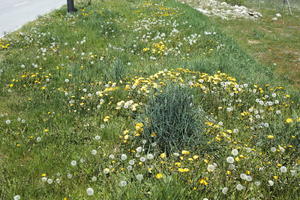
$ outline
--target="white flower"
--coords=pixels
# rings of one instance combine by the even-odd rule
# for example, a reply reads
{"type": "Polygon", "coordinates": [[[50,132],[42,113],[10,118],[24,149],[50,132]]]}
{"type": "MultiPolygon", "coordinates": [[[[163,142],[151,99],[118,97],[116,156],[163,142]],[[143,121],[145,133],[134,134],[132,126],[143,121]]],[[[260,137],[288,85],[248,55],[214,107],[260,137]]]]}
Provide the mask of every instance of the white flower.
{"type": "Polygon", "coordinates": [[[142,152],[143,148],[141,147],[137,147],[136,150],[138,153],[142,152]]]}
{"type": "Polygon", "coordinates": [[[11,124],[11,120],[7,120],[4,122],[8,125],[11,124]]]}
{"type": "Polygon", "coordinates": [[[231,152],[231,153],[233,156],[237,156],[239,152],[238,151],[237,149],[233,149],[231,152]]]}
{"type": "Polygon", "coordinates": [[[107,174],[111,171],[110,170],[109,168],[105,168],[103,171],[104,174],[107,174]]]}
{"type": "Polygon", "coordinates": [[[94,191],[93,188],[87,188],[87,190],[86,191],[88,196],[90,196],[94,195],[94,191]]]}
{"type": "Polygon", "coordinates": [[[261,182],[260,181],[256,181],[253,183],[257,186],[260,186],[261,184],[261,182]]]}
{"type": "Polygon", "coordinates": [[[228,190],[228,187],[224,187],[222,190],[222,192],[223,194],[227,194],[228,190]]]}
{"type": "Polygon", "coordinates": [[[298,173],[297,172],[296,170],[290,170],[292,176],[294,176],[298,173]]]}
{"type": "Polygon", "coordinates": [[[234,163],[234,158],[230,156],[226,158],[226,161],[231,164],[234,163]]]}
{"type": "Polygon", "coordinates": [[[110,154],[109,157],[110,159],[114,159],[116,157],[112,154],[110,154]]]}
{"type": "Polygon", "coordinates": [[[95,135],[95,140],[100,140],[101,138],[98,134],[96,137],[95,135]]]}
{"type": "Polygon", "coordinates": [[[143,177],[143,175],[142,174],[138,174],[137,173],[136,178],[138,181],[142,181],[143,177]]]}
{"type": "Polygon", "coordinates": [[[154,158],[154,155],[152,154],[147,154],[146,158],[147,156],[147,160],[148,158],[150,160],[154,158]]]}
{"type": "Polygon", "coordinates": [[[46,182],[47,181],[47,177],[43,177],[41,178],[42,182],[46,182]]]}
{"type": "Polygon", "coordinates": [[[135,164],[135,160],[130,160],[129,163],[130,165],[134,165],[135,164]]]}
{"type": "Polygon", "coordinates": [[[130,164],[127,168],[128,171],[131,171],[133,168],[130,164]]]}
{"type": "Polygon", "coordinates": [[[127,159],[127,155],[126,154],[122,154],[121,156],[121,160],[126,160],[127,159]]]}
{"type": "Polygon", "coordinates": [[[241,175],[240,173],[240,177],[242,180],[246,180],[247,176],[246,174],[242,173],[241,175]]]}
{"type": "Polygon", "coordinates": [[[271,147],[271,151],[274,152],[276,152],[276,148],[275,147],[271,147]]]}
{"type": "Polygon", "coordinates": [[[48,179],[47,182],[48,184],[52,184],[53,183],[53,179],[48,179]]]}
{"type": "Polygon", "coordinates": [[[71,160],[71,165],[74,166],[78,165],[77,164],[77,161],[73,160],[72,162],[71,160]]]}
{"type": "Polygon", "coordinates": [[[284,166],[283,165],[280,169],[281,174],[282,173],[286,173],[287,172],[287,168],[284,166]]]}
{"type": "Polygon", "coordinates": [[[203,198],[203,200],[210,200],[207,198],[203,198]]]}
{"type": "Polygon", "coordinates": [[[146,158],[145,157],[141,157],[140,160],[141,162],[145,162],[146,160],[146,158]]]}
{"type": "Polygon", "coordinates": [[[20,195],[15,195],[13,199],[16,200],[20,200],[21,199],[20,195]]]}
{"type": "Polygon", "coordinates": [[[216,166],[214,165],[209,164],[207,168],[207,169],[209,172],[213,172],[216,168],[216,166]]]}
{"type": "Polygon", "coordinates": [[[73,176],[72,174],[68,173],[67,176],[70,180],[73,176]]]}
{"type": "Polygon", "coordinates": [[[239,183],[236,187],[237,190],[240,191],[244,189],[244,186],[240,184],[239,183]]]}
{"type": "Polygon", "coordinates": [[[97,177],[95,176],[93,176],[91,180],[93,181],[91,182],[93,182],[97,181],[97,177]]]}
{"type": "Polygon", "coordinates": [[[127,182],[125,181],[120,181],[119,186],[121,187],[125,187],[127,184],[127,182]]]}
{"type": "Polygon", "coordinates": [[[245,180],[249,182],[250,182],[254,179],[249,175],[248,175],[245,180]]]}
{"type": "Polygon", "coordinates": [[[69,83],[70,80],[69,79],[65,79],[65,83],[69,83]]]}
{"type": "Polygon", "coordinates": [[[41,140],[41,137],[37,137],[36,140],[38,142],[42,141],[41,140]]]}
{"type": "Polygon", "coordinates": [[[97,150],[92,150],[91,153],[92,155],[96,155],[97,154],[97,150]]]}
{"type": "Polygon", "coordinates": [[[271,180],[268,181],[269,186],[273,186],[274,184],[275,183],[271,180]]]}

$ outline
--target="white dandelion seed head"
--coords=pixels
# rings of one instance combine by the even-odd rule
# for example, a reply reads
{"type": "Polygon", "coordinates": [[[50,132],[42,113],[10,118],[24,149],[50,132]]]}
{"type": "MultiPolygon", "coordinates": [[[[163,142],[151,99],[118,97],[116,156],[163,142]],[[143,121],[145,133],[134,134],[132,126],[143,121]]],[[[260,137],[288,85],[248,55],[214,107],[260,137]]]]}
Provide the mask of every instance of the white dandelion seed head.
{"type": "Polygon", "coordinates": [[[223,195],[224,194],[227,194],[228,190],[229,190],[228,187],[224,187],[222,190],[223,195]]]}
{"type": "Polygon", "coordinates": [[[127,182],[125,181],[120,181],[119,186],[121,187],[125,187],[127,184],[127,182]]]}
{"type": "Polygon", "coordinates": [[[77,165],[77,161],[76,160],[72,160],[71,162],[71,166],[73,166],[73,167],[77,165]]]}
{"type": "Polygon", "coordinates": [[[250,182],[254,179],[249,175],[248,175],[245,180],[249,182],[250,182]]]}
{"type": "Polygon", "coordinates": [[[91,180],[93,182],[97,181],[97,177],[95,176],[93,176],[91,180]]]}
{"type": "Polygon", "coordinates": [[[287,168],[284,166],[283,165],[280,169],[281,174],[282,173],[286,173],[287,172],[287,168]]]}
{"type": "Polygon", "coordinates": [[[143,175],[142,174],[138,174],[137,173],[136,178],[138,181],[142,181],[143,177],[143,175]]]}
{"type": "Polygon", "coordinates": [[[146,160],[146,158],[145,157],[141,157],[140,160],[141,162],[145,162],[146,160]]]}
{"type": "Polygon", "coordinates": [[[135,164],[135,160],[130,160],[129,163],[130,165],[134,165],[135,164]]]}
{"type": "Polygon", "coordinates": [[[226,161],[231,164],[235,163],[234,162],[234,158],[230,156],[226,158],[226,161]]]}
{"type": "Polygon", "coordinates": [[[257,186],[260,186],[261,184],[261,182],[260,181],[256,181],[253,183],[257,186]]]}
{"type": "Polygon", "coordinates": [[[41,178],[42,182],[46,182],[48,178],[47,177],[43,177],[41,178]]]}
{"type": "Polygon", "coordinates": [[[16,195],[12,198],[15,200],[20,200],[21,199],[20,195],[16,195]]]}
{"type": "Polygon", "coordinates": [[[239,152],[238,151],[237,149],[233,149],[231,152],[231,153],[233,156],[237,156],[239,152]]]}
{"type": "Polygon", "coordinates": [[[275,147],[271,147],[271,152],[276,152],[276,148],[275,147]]]}
{"type": "Polygon", "coordinates": [[[240,191],[244,189],[244,186],[240,184],[237,184],[236,188],[239,192],[240,191]]]}
{"type": "Polygon", "coordinates": [[[137,147],[136,150],[138,153],[142,152],[143,148],[141,147],[137,147]]]}
{"type": "Polygon", "coordinates": [[[94,195],[94,191],[93,188],[87,188],[87,190],[86,191],[88,196],[90,196],[94,195]]]}
{"type": "Polygon", "coordinates": [[[105,175],[109,173],[110,171],[110,169],[109,168],[105,168],[103,171],[103,172],[105,175]]]}
{"type": "Polygon", "coordinates": [[[95,136],[95,140],[100,140],[101,138],[101,136],[97,135],[95,136]]]}
{"type": "Polygon", "coordinates": [[[274,181],[270,180],[268,182],[269,186],[273,186],[274,185],[274,181]]]}
{"type": "Polygon", "coordinates": [[[213,172],[216,168],[216,166],[214,165],[209,164],[207,168],[207,169],[209,172],[213,172]]]}
{"type": "Polygon", "coordinates": [[[246,174],[242,173],[241,175],[240,173],[240,177],[242,180],[246,180],[247,176],[246,174]]]}
{"type": "Polygon", "coordinates": [[[126,160],[127,159],[127,155],[126,154],[122,154],[121,156],[121,160],[126,160]]]}
{"type": "Polygon", "coordinates": [[[37,137],[36,140],[38,142],[42,141],[41,140],[41,137],[37,137]]]}
{"type": "Polygon", "coordinates": [[[97,150],[92,150],[91,153],[92,155],[96,155],[97,154],[97,150]]]}
{"type": "Polygon", "coordinates": [[[116,157],[112,154],[110,154],[109,157],[110,159],[114,159],[116,157]]]}
{"type": "Polygon", "coordinates": [[[147,154],[146,158],[147,156],[147,160],[148,158],[150,160],[154,158],[154,155],[152,154],[147,154]]]}
{"type": "Polygon", "coordinates": [[[53,179],[48,179],[47,182],[48,184],[52,184],[53,183],[53,179]]]}
{"type": "Polygon", "coordinates": [[[7,120],[4,122],[8,125],[11,124],[11,120],[7,120]]]}
{"type": "Polygon", "coordinates": [[[72,174],[68,173],[67,176],[67,178],[71,179],[73,176],[72,174]]]}

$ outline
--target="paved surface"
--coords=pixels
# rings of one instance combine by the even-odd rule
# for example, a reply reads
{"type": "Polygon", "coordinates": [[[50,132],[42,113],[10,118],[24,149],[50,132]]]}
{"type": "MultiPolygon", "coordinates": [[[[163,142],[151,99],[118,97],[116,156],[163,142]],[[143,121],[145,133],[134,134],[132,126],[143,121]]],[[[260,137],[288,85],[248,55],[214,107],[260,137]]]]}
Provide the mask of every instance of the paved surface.
{"type": "Polygon", "coordinates": [[[26,23],[35,19],[39,16],[49,12],[54,9],[58,8],[63,5],[66,4],[67,0],[0,0],[0,37],[19,28],[26,23]]]}

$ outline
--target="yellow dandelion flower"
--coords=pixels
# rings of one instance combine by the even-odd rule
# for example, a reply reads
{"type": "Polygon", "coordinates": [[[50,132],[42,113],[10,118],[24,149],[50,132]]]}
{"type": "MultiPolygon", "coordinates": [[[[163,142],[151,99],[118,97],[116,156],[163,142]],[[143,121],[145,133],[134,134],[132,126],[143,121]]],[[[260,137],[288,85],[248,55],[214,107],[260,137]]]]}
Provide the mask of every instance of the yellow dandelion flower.
{"type": "Polygon", "coordinates": [[[166,159],[166,153],[162,153],[161,155],[160,153],[160,158],[164,159],[165,157],[166,159]]]}
{"type": "Polygon", "coordinates": [[[155,178],[158,179],[159,179],[163,178],[163,174],[161,173],[157,173],[159,174],[156,174],[155,178]]]}
{"type": "Polygon", "coordinates": [[[178,171],[182,173],[188,172],[191,171],[187,168],[179,168],[178,171]]]}
{"type": "Polygon", "coordinates": [[[110,120],[110,116],[105,116],[103,120],[104,122],[108,122],[110,120]]]}
{"type": "Polygon", "coordinates": [[[185,155],[189,155],[190,153],[190,152],[186,150],[182,150],[182,154],[185,155]]]}
{"type": "Polygon", "coordinates": [[[286,118],[286,123],[292,123],[293,121],[293,119],[292,118],[288,118],[287,120],[286,118]]]}
{"type": "Polygon", "coordinates": [[[274,136],[272,135],[268,135],[267,138],[270,139],[274,139],[274,136]]]}

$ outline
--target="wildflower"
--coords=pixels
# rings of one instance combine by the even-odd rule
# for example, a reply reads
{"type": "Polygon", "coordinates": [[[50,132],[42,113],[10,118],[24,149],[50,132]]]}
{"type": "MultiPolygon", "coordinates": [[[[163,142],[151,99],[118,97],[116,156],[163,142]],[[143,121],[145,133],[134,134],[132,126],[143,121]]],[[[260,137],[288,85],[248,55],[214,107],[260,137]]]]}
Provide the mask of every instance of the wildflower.
{"type": "Polygon", "coordinates": [[[182,149],[182,154],[185,155],[189,155],[191,153],[189,151],[183,150],[182,149]]]}
{"type": "Polygon", "coordinates": [[[161,173],[157,173],[159,174],[156,174],[155,178],[158,179],[159,179],[163,178],[163,174],[161,173]]]}
{"type": "Polygon", "coordinates": [[[41,140],[41,137],[37,137],[36,140],[38,142],[42,141],[41,140]]]}
{"type": "Polygon", "coordinates": [[[160,156],[160,158],[164,159],[165,157],[166,159],[166,153],[162,153],[160,156]]]}
{"type": "Polygon", "coordinates": [[[261,182],[260,181],[256,181],[253,183],[257,186],[260,186],[261,184],[261,182]]]}
{"type": "Polygon", "coordinates": [[[152,154],[147,154],[147,159],[151,160],[152,159],[154,158],[154,155],[152,154]]]}
{"type": "Polygon", "coordinates": [[[110,117],[109,116],[105,116],[103,120],[104,122],[108,122],[110,119],[110,117]]]}
{"type": "Polygon", "coordinates": [[[130,160],[129,163],[130,165],[134,165],[135,164],[135,160],[130,160]]]}
{"type": "Polygon", "coordinates": [[[143,175],[142,174],[138,174],[137,173],[136,178],[138,181],[142,181],[143,177],[143,175]]]}
{"type": "Polygon", "coordinates": [[[127,159],[127,155],[126,154],[122,154],[121,156],[121,160],[126,160],[127,159]]]}
{"type": "Polygon", "coordinates": [[[105,175],[109,173],[110,171],[110,169],[109,168],[105,168],[103,171],[103,172],[105,175]]]}
{"type": "Polygon", "coordinates": [[[20,200],[21,199],[20,195],[15,195],[13,199],[16,200],[20,200]]]}
{"type": "Polygon", "coordinates": [[[71,166],[76,166],[77,165],[77,161],[73,160],[72,162],[71,160],[71,166]]]}
{"type": "Polygon", "coordinates": [[[236,188],[239,192],[240,191],[244,189],[244,186],[240,184],[237,184],[236,188]]]}
{"type": "Polygon", "coordinates": [[[97,177],[95,176],[93,176],[91,180],[93,182],[97,181],[97,177]]]}
{"type": "Polygon", "coordinates": [[[98,134],[96,137],[95,135],[95,140],[100,140],[101,138],[98,134]]]}
{"type": "Polygon", "coordinates": [[[224,194],[227,194],[228,190],[229,190],[228,187],[224,187],[222,190],[223,195],[224,194]]]}
{"type": "Polygon", "coordinates": [[[125,181],[120,181],[119,186],[121,187],[125,187],[127,184],[127,182],[125,181]]]}
{"type": "Polygon", "coordinates": [[[96,155],[97,154],[97,150],[92,150],[91,153],[92,155],[96,155]]]}
{"type": "Polygon", "coordinates": [[[270,139],[274,139],[274,136],[272,135],[268,135],[267,138],[270,139]]]}
{"type": "Polygon", "coordinates": [[[136,150],[138,153],[142,152],[143,148],[141,147],[137,147],[136,150]]]}
{"type": "Polygon", "coordinates": [[[47,181],[47,177],[42,177],[41,181],[42,179],[42,182],[46,182],[47,181]]]}
{"type": "Polygon", "coordinates": [[[199,184],[204,185],[204,186],[208,185],[208,181],[207,183],[206,178],[203,178],[199,180],[199,184]]]}
{"type": "Polygon", "coordinates": [[[231,152],[233,156],[237,156],[238,154],[238,150],[237,149],[233,149],[231,152]]]}
{"type": "Polygon", "coordinates": [[[284,166],[283,165],[280,169],[281,174],[282,173],[286,173],[287,172],[287,168],[284,166]]]}
{"type": "Polygon", "coordinates": [[[271,147],[271,151],[274,152],[276,152],[276,148],[275,147],[271,147]]]}
{"type": "Polygon", "coordinates": [[[182,173],[188,172],[191,171],[187,168],[178,168],[178,171],[182,173]]]}
{"type": "Polygon", "coordinates": [[[47,183],[50,184],[52,184],[53,183],[53,179],[47,179],[47,183]]]}
{"type": "Polygon", "coordinates": [[[274,181],[270,180],[268,182],[269,186],[273,186],[274,185],[274,181]]]}
{"type": "Polygon", "coordinates": [[[286,123],[292,123],[293,121],[293,119],[292,118],[288,118],[287,120],[286,118],[286,123]]]}
{"type": "Polygon", "coordinates": [[[67,178],[71,179],[73,176],[72,174],[68,173],[67,176],[67,178]]]}
{"type": "Polygon", "coordinates": [[[94,195],[94,191],[93,188],[87,188],[87,190],[86,191],[88,196],[90,196],[94,195]]]}
{"type": "Polygon", "coordinates": [[[11,120],[7,120],[4,122],[8,125],[11,124],[11,120]]]}
{"type": "Polygon", "coordinates": [[[231,157],[227,157],[226,161],[231,164],[234,163],[234,158],[230,156],[231,157]]]}
{"type": "Polygon", "coordinates": [[[213,172],[216,168],[216,166],[214,165],[210,165],[212,164],[208,165],[207,169],[209,172],[213,172]]]}

